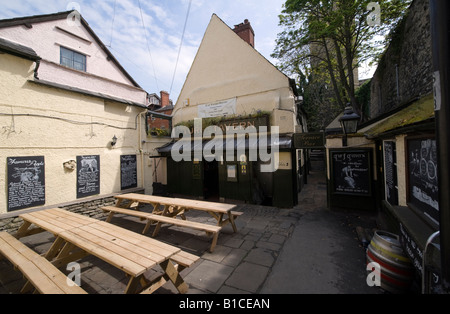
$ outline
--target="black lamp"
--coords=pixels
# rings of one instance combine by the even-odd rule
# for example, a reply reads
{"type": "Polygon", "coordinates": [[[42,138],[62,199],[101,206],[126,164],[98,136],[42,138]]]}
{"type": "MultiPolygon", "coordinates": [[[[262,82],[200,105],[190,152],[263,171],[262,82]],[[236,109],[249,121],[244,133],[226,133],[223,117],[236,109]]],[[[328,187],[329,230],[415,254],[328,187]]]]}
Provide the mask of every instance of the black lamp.
{"type": "Polygon", "coordinates": [[[112,137],[111,146],[114,147],[116,145],[117,141],[117,137],[114,135],[113,139],[112,137]]]}
{"type": "Polygon", "coordinates": [[[358,125],[359,119],[360,121],[360,116],[354,112],[352,106],[349,105],[351,104],[347,104],[346,108],[344,110],[344,114],[339,120],[340,123],[344,133],[343,144],[344,147],[348,146],[347,145],[347,134],[353,134],[357,132],[358,125]]]}

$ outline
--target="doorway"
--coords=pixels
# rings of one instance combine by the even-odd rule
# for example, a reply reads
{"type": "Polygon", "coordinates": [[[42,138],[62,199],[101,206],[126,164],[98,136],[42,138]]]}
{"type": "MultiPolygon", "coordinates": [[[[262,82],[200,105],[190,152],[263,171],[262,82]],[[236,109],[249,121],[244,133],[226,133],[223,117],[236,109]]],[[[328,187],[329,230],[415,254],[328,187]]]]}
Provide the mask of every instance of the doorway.
{"type": "Polygon", "coordinates": [[[217,201],[219,200],[219,171],[218,162],[216,161],[206,162],[205,160],[204,165],[204,200],[217,201]]]}

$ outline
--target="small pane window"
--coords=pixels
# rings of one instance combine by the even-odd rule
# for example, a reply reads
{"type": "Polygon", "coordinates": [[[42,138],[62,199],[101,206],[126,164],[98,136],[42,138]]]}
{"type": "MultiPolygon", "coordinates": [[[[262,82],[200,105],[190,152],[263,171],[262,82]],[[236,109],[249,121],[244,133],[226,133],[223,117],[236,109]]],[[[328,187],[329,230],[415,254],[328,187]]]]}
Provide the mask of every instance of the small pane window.
{"type": "Polygon", "coordinates": [[[76,70],[82,71],[86,72],[86,56],[77,52],[68,49],[61,46],[60,51],[61,52],[60,63],[61,65],[69,67],[76,70]]]}

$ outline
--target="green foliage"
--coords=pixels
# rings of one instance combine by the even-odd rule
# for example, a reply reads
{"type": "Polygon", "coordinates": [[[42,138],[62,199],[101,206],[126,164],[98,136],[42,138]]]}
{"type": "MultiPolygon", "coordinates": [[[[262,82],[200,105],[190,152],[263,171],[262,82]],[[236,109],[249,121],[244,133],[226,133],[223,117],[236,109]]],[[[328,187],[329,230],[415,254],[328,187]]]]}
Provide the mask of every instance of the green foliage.
{"type": "Polygon", "coordinates": [[[367,119],[370,118],[370,114],[369,109],[370,111],[371,90],[371,84],[372,80],[369,80],[366,82],[357,89],[355,93],[356,98],[361,107],[363,114],[363,116],[367,118],[367,119]]]}
{"type": "Polygon", "coordinates": [[[152,136],[163,137],[170,136],[169,131],[165,129],[157,128],[156,127],[149,130],[149,135],[152,136]]]}
{"type": "MultiPolygon", "coordinates": [[[[319,114],[324,110],[325,102],[331,107],[336,106],[342,110],[349,101],[354,109],[363,116],[365,110],[358,101],[355,92],[355,87],[358,83],[353,74],[363,62],[377,58],[385,48],[386,42],[377,38],[387,35],[399,22],[412,0],[361,0],[357,1],[351,0],[324,1],[318,0],[287,0],[284,5],[284,9],[279,17],[280,25],[284,30],[278,34],[275,50],[271,56],[279,60],[278,66],[282,71],[291,76],[295,76],[305,94],[305,108],[320,107],[319,114]],[[379,3],[381,10],[381,25],[368,25],[368,17],[372,12],[367,9],[370,2],[379,3]],[[324,88],[331,92],[323,93],[317,93],[324,88]]],[[[338,110],[331,109],[330,114],[338,110]]]]}
{"type": "MultiPolygon", "coordinates": [[[[238,119],[253,118],[257,118],[259,117],[270,116],[272,112],[259,110],[256,113],[247,115],[236,115],[224,117],[202,118],[202,131],[204,131],[207,127],[211,126],[218,125],[221,123],[238,119]]],[[[176,124],[175,127],[180,126],[184,126],[191,130],[195,129],[194,128],[194,120],[189,120],[187,121],[183,121],[179,123],[176,124]]]]}

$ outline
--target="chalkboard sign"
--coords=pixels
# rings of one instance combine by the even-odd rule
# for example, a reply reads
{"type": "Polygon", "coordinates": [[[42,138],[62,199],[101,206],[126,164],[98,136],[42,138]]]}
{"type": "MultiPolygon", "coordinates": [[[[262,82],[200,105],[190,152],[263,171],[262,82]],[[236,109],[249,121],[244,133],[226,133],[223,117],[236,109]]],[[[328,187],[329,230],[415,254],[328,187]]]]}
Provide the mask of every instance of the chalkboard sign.
{"type": "Polygon", "coordinates": [[[392,205],[398,205],[398,180],[397,175],[396,152],[396,143],[393,141],[384,141],[384,160],[385,168],[384,166],[385,182],[385,192],[386,200],[392,205]]]}
{"type": "Polygon", "coordinates": [[[136,155],[122,155],[121,157],[120,155],[121,175],[121,190],[138,187],[137,186],[137,159],[136,155]]]}
{"type": "MultiPolygon", "coordinates": [[[[399,238],[401,244],[404,249],[404,251],[408,256],[411,262],[418,272],[422,273],[423,267],[423,250],[420,246],[409,233],[405,227],[400,221],[399,225],[400,229],[399,238]]],[[[439,270],[432,266],[428,265],[427,268],[431,272],[429,278],[431,279],[429,282],[429,287],[431,292],[435,291],[438,293],[437,291],[441,290],[441,279],[440,270],[439,270]]]]}
{"type": "Polygon", "coordinates": [[[332,175],[332,185],[333,193],[338,194],[344,194],[366,196],[371,196],[371,172],[370,161],[371,151],[367,150],[338,150],[330,152],[332,175]]]}
{"type": "Polygon", "coordinates": [[[408,165],[408,188],[409,204],[424,213],[427,217],[432,219],[437,224],[439,224],[438,182],[437,171],[437,153],[436,140],[432,138],[422,138],[418,139],[407,139],[408,165]]]}
{"type": "Polygon", "coordinates": [[[38,156],[34,157],[7,157],[8,197],[8,211],[12,211],[46,204],[45,203],[45,167],[44,156],[38,156]]]}
{"type": "Polygon", "coordinates": [[[89,155],[87,156],[77,156],[77,198],[80,198],[98,194],[100,194],[100,155],[89,155]]]}

